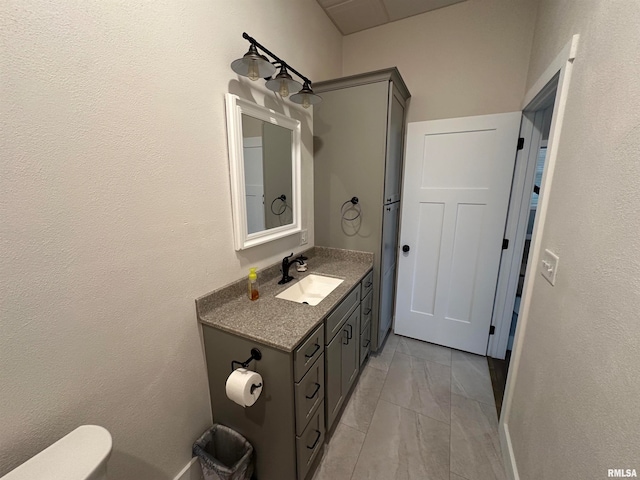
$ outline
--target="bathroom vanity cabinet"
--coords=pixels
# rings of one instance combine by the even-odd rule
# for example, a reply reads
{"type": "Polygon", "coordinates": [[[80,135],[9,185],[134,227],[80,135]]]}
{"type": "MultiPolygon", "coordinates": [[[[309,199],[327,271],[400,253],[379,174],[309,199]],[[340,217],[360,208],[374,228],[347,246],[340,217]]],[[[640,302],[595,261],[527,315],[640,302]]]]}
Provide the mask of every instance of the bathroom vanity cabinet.
{"type": "MultiPolygon", "coordinates": [[[[213,421],[229,426],[245,436],[254,447],[256,454],[256,476],[257,480],[306,479],[313,475],[314,463],[323,450],[326,435],[335,424],[350,392],[354,388],[361,366],[369,352],[370,304],[366,303],[371,297],[373,283],[370,263],[355,281],[345,281],[339,297],[335,298],[331,307],[317,321],[311,332],[298,340],[289,352],[280,345],[271,345],[267,337],[262,341],[215,327],[203,321],[203,334],[213,417],[213,421]],[[249,368],[261,374],[264,386],[261,396],[253,406],[245,408],[228,399],[225,390],[226,379],[232,371],[231,362],[235,360],[245,361],[252,348],[258,348],[262,354],[261,360],[251,362],[249,368]]],[[[286,312],[288,308],[308,314],[323,311],[314,307],[273,298],[268,286],[261,294],[269,297],[263,305],[251,305],[247,308],[263,314],[273,305],[286,312]]],[[[279,323],[302,321],[293,315],[290,319],[284,313],[279,323]]]]}
{"type": "Polygon", "coordinates": [[[327,430],[332,428],[343,404],[352,388],[362,365],[370,351],[370,325],[372,289],[372,271],[365,278],[326,319],[326,347],[325,345],[327,378],[326,391],[326,414],[327,430]]]}
{"type": "Polygon", "coordinates": [[[332,427],[347,394],[359,370],[359,350],[360,298],[360,288],[355,288],[349,295],[334,311],[327,319],[326,351],[326,408],[327,430],[332,427]],[[337,325],[333,330],[328,329],[332,325],[337,325]]]}

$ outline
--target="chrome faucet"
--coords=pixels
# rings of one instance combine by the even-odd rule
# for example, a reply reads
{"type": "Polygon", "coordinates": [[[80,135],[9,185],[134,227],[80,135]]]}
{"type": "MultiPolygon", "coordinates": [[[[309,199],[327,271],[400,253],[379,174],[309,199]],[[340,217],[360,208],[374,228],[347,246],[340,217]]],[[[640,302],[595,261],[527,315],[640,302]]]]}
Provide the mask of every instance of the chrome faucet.
{"type": "Polygon", "coordinates": [[[289,259],[294,256],[293,252],[288,256],[284,257],[282,261],[282,266],[281,270],[283,275],[281,280],[277,284],[285,284],[289,282],[295,278],[289,275],[289,270],[292,265],[296,263],[303,265],[305,260],[308,258],[301,255],[290,261],[289,259]]]}

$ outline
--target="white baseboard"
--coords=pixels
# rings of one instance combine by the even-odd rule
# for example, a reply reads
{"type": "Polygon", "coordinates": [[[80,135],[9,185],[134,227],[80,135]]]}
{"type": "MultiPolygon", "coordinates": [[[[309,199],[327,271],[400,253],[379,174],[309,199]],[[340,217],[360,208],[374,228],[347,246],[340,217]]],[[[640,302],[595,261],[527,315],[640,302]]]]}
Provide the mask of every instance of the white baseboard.
{"type": "Polygon", "coordinates": [[[501,447],[505,472],[509,480],[520,480],[509,432],[507,423],[501,423],[499,430],[501,447]]]}
{"type": "Polygon", "coordinates": [[[176,476],[173,480],[203,480],[203,475],[198,458],[194,457],[176,476]]]}

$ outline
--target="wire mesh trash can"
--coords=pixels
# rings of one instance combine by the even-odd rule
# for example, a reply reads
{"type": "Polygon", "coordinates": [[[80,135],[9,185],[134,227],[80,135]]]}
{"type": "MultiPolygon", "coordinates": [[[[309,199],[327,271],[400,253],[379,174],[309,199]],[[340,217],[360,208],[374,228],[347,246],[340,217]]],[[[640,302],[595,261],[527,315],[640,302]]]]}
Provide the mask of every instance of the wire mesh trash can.
{"type": "Polygon", "coordinates": [[[254,470],[254,451],[252,446],[242,435],[228,427],[219,424],[215,424],[208,430],[194,443],[192,451],[193,455],[198,457],[202,468],[205,480],[250,480],[254,470]]]}

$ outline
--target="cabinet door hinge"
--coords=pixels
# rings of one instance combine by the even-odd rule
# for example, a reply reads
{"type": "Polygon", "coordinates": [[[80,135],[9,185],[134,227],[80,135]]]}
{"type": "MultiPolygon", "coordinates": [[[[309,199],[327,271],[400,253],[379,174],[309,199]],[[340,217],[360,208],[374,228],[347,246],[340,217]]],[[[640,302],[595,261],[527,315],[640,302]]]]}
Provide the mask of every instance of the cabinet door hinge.
{"type": "Polygon", "coordinates": [[[509,245],[509,239],[503,239],[502,244],[502,249],[504,250],[508,249],[509,245]]]}
{"type": "Polygon", "coordinates": [[[524,147],[524,143],[525,139],[522,137],[521,136],[518,140],[517,146],[517,150],[522,150],[524,147]]]}
{"type": "Polygon", "coordinates": [[[495,326],[491,325],[490,328],[489,334],[491,335],[495,334],[495,326]]]}

